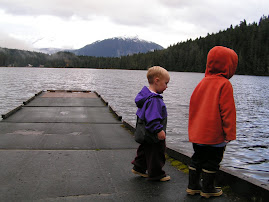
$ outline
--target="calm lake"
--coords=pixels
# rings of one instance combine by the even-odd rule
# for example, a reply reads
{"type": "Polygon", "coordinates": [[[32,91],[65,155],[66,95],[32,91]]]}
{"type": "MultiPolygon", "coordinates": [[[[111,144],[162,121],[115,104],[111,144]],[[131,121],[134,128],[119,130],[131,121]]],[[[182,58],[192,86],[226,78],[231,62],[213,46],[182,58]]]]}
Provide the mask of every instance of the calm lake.
{"type": "MultiPolygon", "coordinates": [[[[136,107],[134,101],[136,95],[145,84],[147,86],[146,71],[124,70],[77,69],[45,68],[12,68],[0,67],[0,114],[4,114],[18,106],[40,91],[52,89],[59,90],[89,90],[96,91],[109,102],[109,105],[121,115],[125,121],[135,125],[136,115],[136,107]]],[[[269,141],[269,77],[245,76],[236,75],[230,80],[233,86],[237,112],[237,140],[228,144],[223,161],[221,165],[227,167],[238,170],[269,185],[269,153],[268,149],[269,141]]],[[[204,76],[202,73],[192,73],[170,72],[171,79],[167,89],[163,95],[168,111],[168,115],[167,144],[192,152],[192,148],[187,136],[188,114],[189,99],[195,87],[204,76]]]]}

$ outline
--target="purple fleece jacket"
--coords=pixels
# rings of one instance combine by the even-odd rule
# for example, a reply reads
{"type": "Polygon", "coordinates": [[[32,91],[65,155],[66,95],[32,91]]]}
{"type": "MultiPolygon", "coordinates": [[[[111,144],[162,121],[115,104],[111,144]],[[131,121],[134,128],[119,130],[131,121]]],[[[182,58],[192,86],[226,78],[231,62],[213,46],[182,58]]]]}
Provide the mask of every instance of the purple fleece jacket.
{"type": "Polygon", "coordinates": [[[140,119],[145,120],[146,124],[145,128],[150,132],[153,133],[157,133],[164,129],[163,128],[164,126],[160,123],[163,119],[167,118],[167,112],[166,107],[163,101],[163,97],[160,94],[152,93],[145,85],[140,92],[138,94],[135,99],[135,102],[138,108],[136,115],[140,118],[140,119]]]}

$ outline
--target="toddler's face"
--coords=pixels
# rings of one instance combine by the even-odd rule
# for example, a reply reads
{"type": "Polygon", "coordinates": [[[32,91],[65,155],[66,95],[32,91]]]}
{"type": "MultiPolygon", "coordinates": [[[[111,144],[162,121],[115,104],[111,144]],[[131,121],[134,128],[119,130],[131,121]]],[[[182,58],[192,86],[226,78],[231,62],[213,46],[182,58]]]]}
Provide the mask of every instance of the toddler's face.
{"type": "Polygon", "coordinates": [[[157,93],[161,94],[165,91],[168,86],[169,80],[170,82],[170,77],[167,75],[163,77],[158,79],[157,82],[157,89],[156,87],[157,93]]]}

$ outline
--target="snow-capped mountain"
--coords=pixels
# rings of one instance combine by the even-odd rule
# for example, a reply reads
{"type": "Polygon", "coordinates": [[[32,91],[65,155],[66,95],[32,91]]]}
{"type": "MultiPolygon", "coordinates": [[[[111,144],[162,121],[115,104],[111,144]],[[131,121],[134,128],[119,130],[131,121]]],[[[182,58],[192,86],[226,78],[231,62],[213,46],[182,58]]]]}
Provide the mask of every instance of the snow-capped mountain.
{"type": "Polygon", "coordinates": [[[127,55],[131,55],[137,53],[145,53],[150,51],[159,50],[163,49],[163,47],[155,43],[139,39],[138,37],[128,38],[130,37],[113,37],[115,38],[106,39],[101,41],[97,41],[91,44],[87,45],[82,48],[75,50],[69,50],[69,51],[74,53],[77,55],[91,56],[102,57],[118,57],[127,55]]]}

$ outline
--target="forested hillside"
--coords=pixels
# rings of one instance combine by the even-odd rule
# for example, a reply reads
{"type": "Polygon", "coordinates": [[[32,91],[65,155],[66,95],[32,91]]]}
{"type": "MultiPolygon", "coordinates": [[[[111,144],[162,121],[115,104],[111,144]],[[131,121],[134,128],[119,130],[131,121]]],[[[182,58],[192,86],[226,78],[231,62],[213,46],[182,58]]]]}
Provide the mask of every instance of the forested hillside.
{"type": "Polygon", "coordinates": [[[169,47],[167,49],[160,51],[156,51],[152,53],[135,55],[131,57],[121,57],[121,66],[124,67],[139,69],[153,65],[151,64],[163,66],[169,70],[176,71],[199,72],[204,72],[205,68],[207,53],[213,47],[217,45],[225,46],[233,49],[239,55],[239,62],[236,74],[265,75],[269,75],[269,18],[264,16],[260,20],[258,24],[256,23],[249,24],[244,20],[238,25],[227,29],[216,34],[209,34],[203,38],[201,37],[195,40],[188,40],[169,47]]]}
{"type": "Polygon", "coordinates": [[[209,34],[205,37],[201,37],[194,40],[189,40],[175,44],[163,50],[155,50],[154,52],[135,54],[131,56],[113,57],[102,57],[76,56],[75,54],[66,52],[59,52],[55,54],[49,55],[34,52],[6,49],[0,48],[0,66],[26,66],[29,64],[36,66],[44,65],[46,67],[76,67],[99,68],[135,69],[146,69],[151,66],[156,65],[162,66],[171,71],[204,72],[205,68],[207,54],[210,49],[215,46],[218,45],[226,46],[235,50],[239,57],[239,62],[236,74],[261,75],[269,75],[269,16],[263,16],[258,23],[254,22],[255,23],[248,24],[245,20],[235,27],[231,26],[231,27],[218,33],[209,34]]]}

